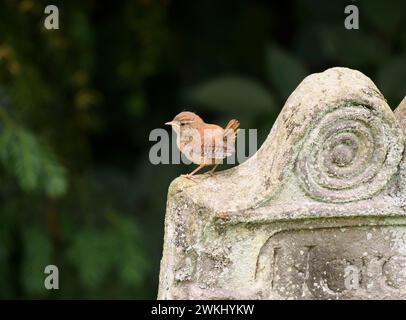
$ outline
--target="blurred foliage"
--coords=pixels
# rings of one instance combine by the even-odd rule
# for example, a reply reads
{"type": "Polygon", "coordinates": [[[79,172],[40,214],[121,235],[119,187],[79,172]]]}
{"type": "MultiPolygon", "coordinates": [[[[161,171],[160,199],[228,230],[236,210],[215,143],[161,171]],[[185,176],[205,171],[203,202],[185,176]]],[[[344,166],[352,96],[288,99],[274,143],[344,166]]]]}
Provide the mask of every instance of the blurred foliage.
{"type": "Polygon", "coordinates": [[[209,121],[225,124],[231,117],[239,119],[243,128],[258,128],[259,145],[264,140],[287,97],[307,74],[321,71],[332,66],[345,66],[361,70],[375,81],[394,109],[406,93],[406,1],[393,0],[390,4],[379,0],[336,1],[312,0],[280,1],[212,1],[130,0],[106,3],[98,1],[53,1],[60,9],[60,30],[49,31],[43,28],[45,1],[23,0],[3,0],[0,12],[0,261],[0,298],[155,298],[158,284],[159,264],[162,247],[166,193],[170,181],[180,173],[192,170],[192,166],[167,165],[155,166],[148,161],[148,152],[153,142],[148,141],[149,132],[169,120],[181,110],[195,111],[209,121]],[[49,264],[58,265],[60,275],[60,291],[46,291],[43,286],[44,267],[49,264]],[[360,14],[360,30],[346,30],[344,9],[347,4],[357,4],[360,14]]]}
{"type": "Polygon", "coordinates": [[[246,117],[251,117],[259,114],[275,112],[276,105],[272,96],[265,86],[257,81],[243,77],[233,76],[226,76],[218,78],[212,79],[206,83],[201,84],[190,92],[190,99],[194,100],[196,104],[205,105],[210,111],[215,112],[220,109],[223,109],[223,112],[232,115],[233,113],[237,117],[245,116],[246,117]],[[246,108],[248,104],[251,108],[246,108]]]}
{"type": "Polygon", "coordinates": [[[28,192],[35,190],[41,190],[50,197],[56,197],[65,194],[66,190],[66,178],[64,169],[55,159],[55,157],[49,149],[47,145],[41,144],[33,134],[13,124],[6,114],[4,109],[0,109],[0,116],[3,111],[3,128],[0,134],[0,160],[7,172],[16,177],[22,190],[28,192]]]}

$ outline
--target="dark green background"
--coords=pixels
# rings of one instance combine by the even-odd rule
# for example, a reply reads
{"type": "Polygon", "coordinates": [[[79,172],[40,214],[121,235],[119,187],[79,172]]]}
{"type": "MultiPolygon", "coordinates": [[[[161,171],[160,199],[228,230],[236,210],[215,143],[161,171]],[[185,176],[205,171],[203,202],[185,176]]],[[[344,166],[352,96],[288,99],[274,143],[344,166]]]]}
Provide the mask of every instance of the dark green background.
{"type": "Polygon", "coordinates": [[[344,66],[359,69],[374,80],[394,109],[406,93],[406,0],[374,1],[368,0],[346,1],[153,1],[53,1],[60,9],[60,30],[44,30],[44,11],[48,1],[21,0],[1,0],[0,8],[0,298],[156,298],[159,268],[162,247],[166,194],[169,183],[178,175],[192,170],[195,166],[175,165],[152,165],[147,157],[150,148],[149,133],[184,109],[197,112],[208,121],[224,124],[231,118],[240,119],[242,128],[257,128],[261,143],[267,135],[286,98],[306,75],[334,66],[344,66]],[[56,263],[60,273],[60,291],[44,290],[44,266],[56,263]],[[360,14],[360,29],[348,31],[344,27],[344,7],[349,4],[357,4],[360,14]]]}

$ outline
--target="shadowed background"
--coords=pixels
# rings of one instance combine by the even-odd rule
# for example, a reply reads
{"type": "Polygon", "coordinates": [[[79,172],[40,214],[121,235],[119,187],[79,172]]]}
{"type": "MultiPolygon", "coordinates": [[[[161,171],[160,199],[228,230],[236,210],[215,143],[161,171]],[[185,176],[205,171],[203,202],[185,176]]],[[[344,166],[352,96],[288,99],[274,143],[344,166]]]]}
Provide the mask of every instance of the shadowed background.
{"type": "Polygon", "coordinates": [[[174,165],[152,165],[147,156],[154,142],[149,142],[149,133],[183,110],[195,111],[206,120],[224,125],[232,118],[239,119],[242,128],[258,128],[259,146],[267,135],[286,98],[306,75],[334,66],[344,66],[358,69],[371,77],[394,109],[406,93],[406,2],[402,0],[382,1],[328,1],[316,0],[290,1],[178,1],[128,0],[107,4],[97,1],[52,1],[60,10],[60,30],[47,30],[43,28],[45,1],[23,0],[2,0],[0,15],[0,298],[156,298],[163,235],[166,194],[169,183],[179,174],[191,171],[196,166],[174,165]],[[49,264],[58,265],[60,275],[60,291],[44,290],[44,267],[49,264]],[[344,7],[350,4],[356,5],[360,13],[360,30],[344,29],[344,7]]]}

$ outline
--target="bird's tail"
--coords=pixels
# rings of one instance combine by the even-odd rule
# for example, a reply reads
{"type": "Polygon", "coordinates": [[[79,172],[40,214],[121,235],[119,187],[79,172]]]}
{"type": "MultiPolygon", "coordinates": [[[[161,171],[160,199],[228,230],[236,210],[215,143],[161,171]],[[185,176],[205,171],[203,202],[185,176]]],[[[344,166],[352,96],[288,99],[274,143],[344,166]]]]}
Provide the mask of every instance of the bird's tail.
{"type": "Polygon", "coordinates": [[[230,120],[225,128],[224,133],[224,137],[226,138],[235,137],[239,129],[238,128],[240,124],[240,123],[238,120],[234,119],[231,120],[230,120]]]}

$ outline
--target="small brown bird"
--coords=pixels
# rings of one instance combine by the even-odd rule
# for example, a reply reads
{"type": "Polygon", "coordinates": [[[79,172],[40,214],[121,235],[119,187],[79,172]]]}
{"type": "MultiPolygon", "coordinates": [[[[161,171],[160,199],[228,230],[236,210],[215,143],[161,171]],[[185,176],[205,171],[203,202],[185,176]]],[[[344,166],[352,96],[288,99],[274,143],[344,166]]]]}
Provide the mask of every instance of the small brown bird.
{"type": "Polygon", "coordinates": [[[164,124],[171,125],[177,135],[177,145],[180,151],[192,162],[200,166],[195,169],[184,177],[189,178],[201,169],[209,165],[215,165],[209,173],[213,175],[216,168],[223,159],[231,155],[235,152],[235,142],[240,122],[234,119],[230,121],[224,129],[218,125],[205,123],[196,113],[184,111],[179,114],[171,121],[164,124]]]}

